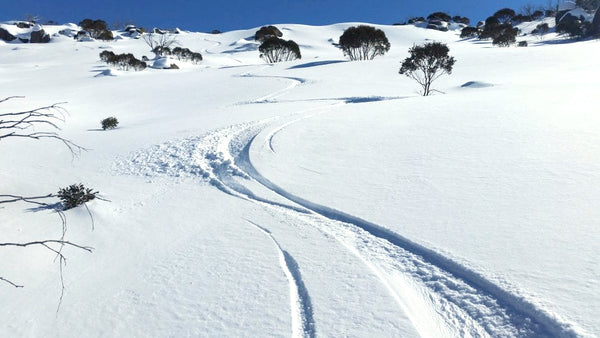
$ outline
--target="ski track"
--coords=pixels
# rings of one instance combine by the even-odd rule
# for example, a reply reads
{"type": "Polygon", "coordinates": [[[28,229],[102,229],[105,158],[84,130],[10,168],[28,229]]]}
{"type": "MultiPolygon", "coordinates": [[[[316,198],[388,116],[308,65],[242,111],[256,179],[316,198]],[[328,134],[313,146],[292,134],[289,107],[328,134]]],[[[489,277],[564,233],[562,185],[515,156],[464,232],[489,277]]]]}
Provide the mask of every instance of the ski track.
{"type": "MultiPolygon", "coordinates": [[[[310,201],[295,195],[276,185],[257,171],[250,160],[250,148],[257,138],[264,136],[260,133],[279,119],[275,118],[230,126],[204,135],[166,143],[136,152],[127,159],[115,163],[114,170],[120,173],[151,177],[159,175],[199,178],[228,194],[284,212],[291,213],[304,222],[335,238],[360,259],[379,278],[422,336],[525,337],[578,337],[578,332],[572,325],[538,307],[509,285],[500,286],[479,273],[433,250],[427,248],[384,227],[352,215],[310,201]],[[289,202],[283,203],[258,196],[242,183],[253,180],[289,202]],[[406,283],[399,282],[398,275],[409,279],[415,290],[406,290],[406,283]],[[417,288],[422,288],[425,294],[418,295],[417,288]]],[[[297,263],[279,244],[268,230],[251,222],[256,227],[270,237],[279,251],[281,265],[289,282],[295,335],[314,336],[316,331],[308,292],[303,284],[297,263]]],[[[307,81],[299,78],[244,74],[240,77],[265,77],[289,79],[294,82],[287,87],[255,100],[255,102],[268,102],[307,81]]],[[[277,133],[294,123],[315,116],[308,112],[333,106],[329,105],[298,113],[301,117],[271,128],[264,138],[273,152],[272,140],[277,133]]]]}
{"type": "Polygon", "coordinates": [[[284,88],[255,99],[249,102],[241,102],[237,104],[260,103],[272,103],[272,99],[273,100],[300,85],[308,82],[308,80],[304,78],[297,77],[279,76],[274,76],[258,75],[250,73],[245,73],[240,75],[236,75],[236,77],[247,78],[267,78],[280,79],[291,80],[291,84],[284,88]]]}
{"type": "Polygon", "coordinates": [[[249,220],[245,220],[258,229],[271,239],[278,251],[280,264],[289,282],[290,290],[290,297],[292,317],[292,337],[316,337],[316,330],[312,310],[312,305],[308,291],[302,279],[299,267],[296,261],[287,251],[283,250],[281,246],[269,230],[249,220]]]}

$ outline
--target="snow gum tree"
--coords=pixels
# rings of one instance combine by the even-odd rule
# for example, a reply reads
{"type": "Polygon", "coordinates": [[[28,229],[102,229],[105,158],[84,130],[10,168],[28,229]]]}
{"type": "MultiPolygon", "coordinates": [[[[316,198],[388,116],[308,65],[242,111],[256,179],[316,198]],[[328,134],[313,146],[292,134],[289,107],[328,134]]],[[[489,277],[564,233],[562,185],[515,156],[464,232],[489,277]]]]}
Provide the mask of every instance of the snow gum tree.
{"type": "Polygon", "coordinates": [[[431,91],[431,83],[444,74],[450,74],[455,63],[454,57],[449,56],[449,48],[445,44],[437,42],[431,42],[423,45],[415,46],[409,49],[410,56],[405,59],[402,63],[399,73],[407,76],[411,78],[421,85],[423,89],[422,96],[428,96],[431,91]]]}
{"type": "Polygon", "coordinates": [[[342,50],[344,54],[350,58],[350,60],[371,60],[376,56],[383,55],[389,50],[391,45],[383,31],[371,26],[361,25],[346,29],[339,39],[339,46],[342,50]]]}
{"type": "Polygon", "coordinates": [[[275,63],[285,61],[290,61],[301,58],[301,55],[299,47],[296,42],[290,40],[286,40],[280,39],[276,37],[270,37],[265,40],[259,47],[260,57],[264,59],[270,63],[275,63]]]}

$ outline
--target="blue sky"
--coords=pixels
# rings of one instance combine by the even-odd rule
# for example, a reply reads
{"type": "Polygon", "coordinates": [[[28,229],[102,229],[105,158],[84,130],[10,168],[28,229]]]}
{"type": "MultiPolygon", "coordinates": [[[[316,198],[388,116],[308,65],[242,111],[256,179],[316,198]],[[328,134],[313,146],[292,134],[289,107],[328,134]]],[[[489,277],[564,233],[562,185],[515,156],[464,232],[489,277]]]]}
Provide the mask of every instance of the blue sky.
{"type": "Polygon", "coordinates": [[[129,21],[143,27],[178,28],[195,31],[209,31],[216,29],[223,31],[251,28],[267,24],[294,23],[317,25],[354,21],[382,24],[391,24],[404,21],[410,16],[426,16],[435,11],[443,11],[449,14],[467,16],[473,21],[484,19],[500,8],[509,7],[517,11],[527,4],[547,6],[551,0],[457,0],[453,1],[431,0],[394,1],[360,0],[257,0],[253,1],[235,0],[208,1],[182,0],[157,1],[149,0],[143,2],[122,0],[79,1],[53,0],[6,0],[1,7],[0,21],[23,19],[26,14],[38,15],[44,20],[51,20],[61,23],[78,22],[85,18],[104,20],[110,25],[129,21]]]}

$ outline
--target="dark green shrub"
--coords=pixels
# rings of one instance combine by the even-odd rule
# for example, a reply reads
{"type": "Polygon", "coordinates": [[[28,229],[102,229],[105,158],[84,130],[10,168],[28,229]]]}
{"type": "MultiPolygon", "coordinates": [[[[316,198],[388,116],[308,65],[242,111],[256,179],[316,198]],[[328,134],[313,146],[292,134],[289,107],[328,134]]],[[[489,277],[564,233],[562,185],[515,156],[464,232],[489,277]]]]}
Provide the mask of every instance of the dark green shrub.
{"type": "Polygon", "coordinates": [[[469,25],[470,23],[470,19],[466,17],[462,17],[457,15],[452,18],[452,21],[456,23],[460,23],[462,24],[469,25]]]}
{"type": "Polygon", "coordinates": [[[497,18],[500,24],[506,23],[510,23],[513,18],[516,14],[515,11],[509,8],[504,8],[495,12],[493,16],[497,18]]]}
{"type": "Polygon", "coordinates": [[[519,47],[527,47],[528,45],[527,41],[519,41],[517,45],[519,47]]]}
{"type": "Polygon", "coordinates": [[[106,118],[101,121],[101,125],[103,130],[112,129],[116,128],[119,122],[118,121],[116,117],[110,117],[106,118]]]}
{"type": "Polygon", "coordinates": [[[196,64],[200,63],[203,59],[202,55],[199,53],[196,52],[192,53],[191,59],[190,59],[192,63],[196,64]]]}
{"type": "Polygon", "coordinates": [[[535,34],[536,34],[540,36],[540,38],[549,31],[549,27],[548,23],[540,23],[542,24],[538,24],[535,29],[530,33],[535,34]]]}
{"type": "Polygon", "coordinates": [[[362,25],[347,28],[339,39],[339,46],[342,50],[344,54],[350,58],[350,60],[371,60],[376,56],[383,55],[389,50],[391,45],[383,31],[371,26],[362,25]]]}
{"type": "Polygon", "coordinates": [[[478,28],[474,27],[464,27],[461,31],[460,37],[463,38],[467,38],[472,37],[479,36],[480,32],[481,32],[478,28]]]}
{"type": "Polygon", "coordinates": [[[102,40],[107,41],[114,40],[114,37],[112,32],[107,30],[105,31],[104,31],[100,34],[99,34],[97,38],[98,40],[102,40]]]}
{"type": "Polygon", "coordinates": [[[446,13],[442,12],[434,12],[427,17],[428,20],[436,20],[440,21],[449,22],[451,21],[451,16],[446,13]]]}
{"type": "Polygon", "coordinates": [[[84,19],[79,24],[84,31],[88,32],[91,38],[98,39],[102,36],[104,40],[113,40],[112,34],[108,29],[106,22],[102,20],[98,20],[84,19]],[[110,32],[110,34],[106,33],[110,32]]]}
{"type": "Polygon", "coordinates": [[[74,184],[68,187],[60,189],[57,195],[61,201],[63,205],[63,209],[66,210],[74,208],[78,206],[96,198],[97,190],[95,193],[92,189],[84,187],[82,183],[78,184],[74,184]]]}
{"type": "Polygon", "coordinates": [[[277,27],[273,26],[263,26],[256,32],[254,38],[256,41],[263,42],[267,39],[274,37],[280,38],[283,34],[281,32],[277,27]]]}
{"type": "Polygon", "coordinates": [[[413,17],[408,20],[408,24],[412,24],[422,22],[426,21],[425,20],[425,18],[423,17],[413,17]]]}
{"type": "Polygon", "coordinates": [[[103,51],[99,54],[101,61],[109,63],[112,60],[114,60],[115,56],[114,52],[106,50],[104,51],[103,51]]]}
{"type": "Polygon", "coordinates": [[[154,48],[153,47],[152,52],[157,56],[165,56],[172,55],[172,52],[170,48],[168,47],[162,46],[158,46],[154,48]]]}
{"type": "Polygon", "coordinates": [[[510,23],[504,23],[506,24],[501,24],[495,27],[494,32],[492,44],[501,47],[507,47],[516,42],[516,37],[518,33],[518,29],[513,27],[510,23]]]}
{"type": "Polygon", "coordinates": [[[484,25],[483,24],[483,29],[479,35],[480,40],[481,39],[488,39],[492,38],[493,39],[497,33],[496,29],[500,24],[500,23],[497,17],[493,16],[486,18],[484,25]]]}
{"type": "Polygon", "coordinates": [[[290,40],[286,40],[280,39],[276,37],[272,37],[265,40],[259,47],[260,57],[264,59],[270,63],[275,63],[285,61],[289,61],[302,58],[299,47],[294,41],[290,40]]]}
{"type": "Polygon", "coordinates": [[[110,65],[122,70],[128,70],[132,69],[136,71],[140,71],[145,69],[148,65],[146,63],[137,59],[131,53],[125,54],[119,54],[117,55],[110,51],[104,51],[100,53],[100,59],[110,65]]]}

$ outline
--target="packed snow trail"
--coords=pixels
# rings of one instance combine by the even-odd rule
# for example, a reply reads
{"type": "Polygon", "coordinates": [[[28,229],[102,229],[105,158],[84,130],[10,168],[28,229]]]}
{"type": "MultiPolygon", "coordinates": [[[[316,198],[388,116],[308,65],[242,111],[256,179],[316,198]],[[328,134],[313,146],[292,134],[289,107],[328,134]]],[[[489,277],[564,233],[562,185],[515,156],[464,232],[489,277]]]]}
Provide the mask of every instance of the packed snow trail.
{"type": "Polygon", "coordinates": [[[270,231],[263,227],[251,221],[246,220],[258,229],[271,239],[278,251],[281,266],[290,284],[290,298],[292,313],[292,337],[316,337],[316,330],[312,312],[312,307],[309,294],[303,282],[298,265],[294,258],[280,246],[279,242],[275,239],[270,231]]]}

